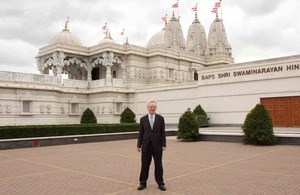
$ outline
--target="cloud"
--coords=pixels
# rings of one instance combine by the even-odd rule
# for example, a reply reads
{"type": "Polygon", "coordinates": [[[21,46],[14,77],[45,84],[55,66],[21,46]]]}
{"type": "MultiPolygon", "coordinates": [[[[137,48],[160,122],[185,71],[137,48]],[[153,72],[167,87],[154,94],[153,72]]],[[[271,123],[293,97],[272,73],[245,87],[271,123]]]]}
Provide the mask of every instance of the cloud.
{"type": "Polygon", "coordinates": [[[37,72],[39,71],[32,69],[36,67],[34,57],[36,56],[37,52],[37,48],[34,46],[20,40],[16,40],[12,41],[8,40],[0,40],[0,57],[1,61],[0,68],[2,70],[31,73],[39,73],[37,72]]]}
{"type": "Polygon", "coordinates": [[[245,0],[241,1],[229,0],[224,2],[224,6],[230,6],[228,7],[234,6],[239,7],[247,16],[248,17],[260,17],[271,13],[277,9],[278,9],[280,5],[283,1],[279,0],[245,0]]]}
{"type": "Polygon", "coordinates": [[[297,9],[300,5],[300,1],[291,0],[283,2],[275,1],[270,2],[268,1],[253,1],[253,4],[249,5],[250,1],[246,0],[245,3],[235,4],[233,5],[233,1],[229,1],[232,5],[230,5],[226,4],[227,8],[224,8],[224,21],[228,37],[233,49],[233,56],[236,62],[244,62],[250,60],[254,60],[277,57],[288,55],[300,54],[298,47],[300,40],[296,34],[300,34],[300,26],[295,23],[295,19],[300,17],[299,11],[297,9]],[[261,9],[266,9],[266,12],[262,13],[261,9]]]}
{"type": "MultiPolygon", "coordinates": [[[[27,71],[37,72],[34,58],[40,48],[47,45],[52,38],[63,30],[65,20],[70,16],[70,31],[82,40],[83,45],[90,46],[98,44],[104,37],[102,26],[107,22],[112,38],[118,43],[122,43],[124,38],[120,34],[123,28],[130,44],[145,46],[150,38],[164,27],[161,17],[167,13],[170,20],[173,9],[176,16],[180,14],[180,21],[185,39],[189,27],[192,23],[195,17],[190,8],[195,6],[195,1],[181,0],[179,10],[170,8],[177,1],[145,0],[133,0],[127,1],[121,0],[105,1],[91,0],[87,1],[79,0],[66,1],[58,0],[45,0],[41,1],[31,0],[22,1],[16,0],[0,0],[1,4],[0,11],[0,53],[0,70],[6,70],[14,66],[17,71],[22,67],[27,67],[27,71]]],[[[300,53],[299,44],[300,25],[297,20],[300,16],[298,9],[300,5],[300,0],[264,0],[260,1],[246,0],[241,1],[227,0],[222,2],[222,11],[220,15],[223,19],[229,42],[232,46],[233,56],[236,62],[281,56],[300,53]]],[[[216,16],[210,12],[216,1],[204,0],[198,2],[198,17],[208,34],[210,26],[216,16]]]]}

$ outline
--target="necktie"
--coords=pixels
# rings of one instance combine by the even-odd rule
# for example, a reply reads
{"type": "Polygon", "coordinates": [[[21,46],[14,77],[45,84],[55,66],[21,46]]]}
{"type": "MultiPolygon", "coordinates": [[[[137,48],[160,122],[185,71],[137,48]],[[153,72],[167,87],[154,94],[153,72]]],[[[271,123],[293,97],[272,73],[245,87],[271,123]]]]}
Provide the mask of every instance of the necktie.
{"type": "Polygon", "coordinates": [[[153,116],[150,116],[150,123],[152,131],[153,129],[153,125],[154,121],[153,120],[153,116]]]}

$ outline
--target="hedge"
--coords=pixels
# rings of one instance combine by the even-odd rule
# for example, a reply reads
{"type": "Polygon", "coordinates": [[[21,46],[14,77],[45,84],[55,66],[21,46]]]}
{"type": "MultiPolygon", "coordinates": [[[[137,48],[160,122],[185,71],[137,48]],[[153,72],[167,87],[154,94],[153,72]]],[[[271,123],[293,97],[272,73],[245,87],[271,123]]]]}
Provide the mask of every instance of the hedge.
{"type": "Polygon", "coordinates": [[[127,132],[134,132],[139,130],[139,124],[135,123],[124,123],[122,124],[83,124],[61,125],[41,125],[19,126],[4,126],[0,127],[0,139],[26,138],[35,137],[40,137],[61,136],[73,135],[94,134],[108,133],[127,132]]]}

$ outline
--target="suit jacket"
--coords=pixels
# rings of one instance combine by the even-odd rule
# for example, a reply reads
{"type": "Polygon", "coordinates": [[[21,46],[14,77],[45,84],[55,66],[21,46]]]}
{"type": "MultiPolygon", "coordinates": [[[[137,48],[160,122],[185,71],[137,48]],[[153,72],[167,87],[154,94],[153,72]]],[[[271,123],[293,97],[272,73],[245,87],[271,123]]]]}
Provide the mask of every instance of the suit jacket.
{"type": "Polygon", "coordinates": [[[149,121],[148,114],[144,116],[140,118],[140,124],[138,141],[137,146],[138,147],[142,148],[142,152],[146,152],[148,151],[150,146],[152,145],[152,150],[155,151],[162,151],[162,147],[166,147],[165,125],[165,123],[164,119],[161,115],[155,114],[155,118],[152,131],[150,123],[149,121]]]}

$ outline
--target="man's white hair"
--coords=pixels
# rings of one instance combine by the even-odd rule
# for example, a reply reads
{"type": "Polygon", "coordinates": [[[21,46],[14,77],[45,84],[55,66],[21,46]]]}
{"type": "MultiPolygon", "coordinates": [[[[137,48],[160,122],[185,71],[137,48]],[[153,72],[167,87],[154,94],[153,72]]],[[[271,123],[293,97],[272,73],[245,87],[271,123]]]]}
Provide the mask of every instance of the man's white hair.
{"type": "Polygon", "coordinates": [[[147,106],[149,106],[150,103],[155,103],[157,106],[157,101],[155,100],[151,100],[147,102],[147,106]]]}

